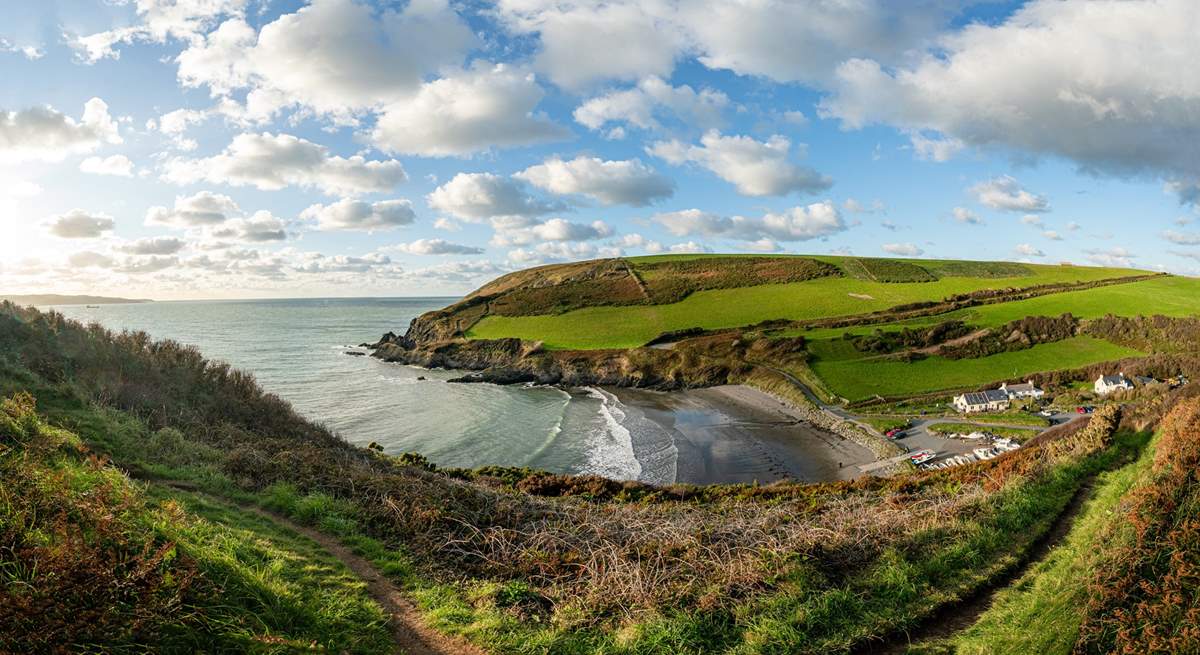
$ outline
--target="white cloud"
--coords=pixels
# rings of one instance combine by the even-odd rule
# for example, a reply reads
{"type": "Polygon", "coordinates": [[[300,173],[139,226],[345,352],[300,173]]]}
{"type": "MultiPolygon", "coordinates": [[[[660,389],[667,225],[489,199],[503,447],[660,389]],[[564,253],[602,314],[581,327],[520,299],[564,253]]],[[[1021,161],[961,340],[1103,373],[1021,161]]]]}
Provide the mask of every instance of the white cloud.
{"type": "Polygon", "coordinates": [[[648,239],[642,235],[637,233],[631,233],[623,235],[612,244],[615,246],[621,248],[640,249],[650,253],[662,252],[665,248],[660,242],[648,239]]]}
{"type": "Polygon", "coordinates": [[[746,250],[757,252],[770,253],[780,252],[784,250],[782,246],[774,240],[767,238],[763,238],[756,241],[742,243],[741,247],[746,250]]]}
{"type": "Polygon", "coordinates": [[[228,15],[241,16],[247,0],[136,0],[135,4],[140,23],[107,31],[71,38],[70,44],[79,59],[86,63],[93,63],[105,58],[119,58],[120,52],[116,49],[116,45],[144,41],[163,43],[169,38],[192,40],[199,38],[199,34],[221,17],[228,15]]]}
{"type": "Polygon", "coordinates": [[[671,253],[680,254],[688,254],[709,253],[713,251],[707,246],[701,243],[694,241],[690,241],[670,245],[668,249],[671,253]]]}
{"type": "MultiPolygon", "coordinates": [[[[706,88],[698,92],[688,85],[674,87],[655,75],[641,80],[636,87],[624,90],[614,90],[587,100],[576,109],[573,115],[576,121],[592,130],[600,130],[610,123],[623,123],[641,129],[652,129],[660,127],[659,119],[667,117],[704,128],[715,128],[721,125],[723,112],[729,104],[729,98],[722,92],[706,88]]],[[[621,129],[624,136],[624,127],[619,125],[615,129],[621,129]]]]}
{"type": "Polygon", "coordinates": [[[973,146],[996,146],[1029,154],[1064,157],[1077,163],[1083,171],[1121,176],[1158,175],[1165,179],[1194,181],[1200,177],[1200,77],[1186,74],[1200,58],[1200,5],[1190,0],[1158,0],[1153,2],[1031,0],[998,25],[978,20],[942,38],[916,63],[897,65],[866,58],[852,59],[839,66],[833,94],[822,102],[822,114],[840,118],[846,127],[855,128],[874,123],[887,123],[904,130],[936,132],[973,146]]]}
{"type": "Polygon", "coordinates": [[[695,209],[659,214],[653,218],[675,236],[687,236],[696,235],[727,238],[750,242],[768,239],[787,242],[804,241],[825,237],[845,231],[847,227],[838,210],[830,200],[805,206],[798,206],[782,212],[769,212],[760,217],[725,217],[695,209]]]}
{"type": "Polygon", "coordinates": [[[657,142],[646,148],[648,152],[674,165],[693,163],[707,169],[736,187],[738,193],[748,196],[765,196],[784,195],[795,191],[816,192],[829,188],[833,181],[810,168],[798,166],[786,160],[791,146],[789,139],[779,135],[772,136],[765,142],[759,142],[748,136],[721,136],[717,131],[710,131],[702,137],[700,146],[688,145],[675,140],[657,142]]]}
{"type": "Polygon", "coordinates": [[[410,201],[403,199],[369,202],[348,198],[328,205],[314,204],[304,210],[301,214],[301,218],[316,221],[318,229],[323,230],[365,231],[369,232],[392,229],[411,224],[415,221],[416,216],[410,201]]]}
{"type": "Polygon", "coordinates": [[[1089,261],[1100,266],[1115,267],[1133,267],[1136,256],[1123,247],[1116,247],[1108,249],[1090,249],[1084,250],[1089,261]]]}
{"type": "Polygon", "coordinates": [[[1050,240],[1059,241],[1063,240],[1063,236],[1058,232],[1054,230],[1046,230],[1042,232],[1042,236],[1050,240]]]}
{"type": "Polygon", "coordinates": [[[915,257],[924,254],[923,250],[914,244],[910,243],[888,243],[881,247],[884,252],[891,254],[906,257],[915,257]]]}
{"type": "Polygon", "coordinates": [[[1025,225],[1039,227],[1043,225],[1043,221],[1041,217],[1035,214],[1027,214],[1021,217],[1020,222],[1025,225]]]}
{"type": "Polygon", "coordinates": [[[248,217],[231,219],[220,224],[209,227],[205,229],[206,236],[211,239],[258,243],[262,242],[281,241],[287,238],[284,221],[272,215],[269,211],[261,210],[248,217]]]}
{"type": "Polygon", "coordinates": [[[461,156],[490,149],[523,146],[569,137],[570,132],[534,110],[545,94],[532,75],[503,64],[492,65],[478,61],[473,68],[424,84],[413,98],[385,106],[370,136],[372,143],[385,151],[426,156],[461,156]]]}
{"type": "Polygon", "coordinates": [[[1200,234],[1196,233],[1189,233],[1172,230],[1167,230],[1162,233],[1162,237],[1169,242],[1180,245],[1200,245],[1200,234]]]}
{"type": "Polygon", "coordinates": [[[982,224],[982,220],[971,210],[963,207],[953,207],[952,214],[954,219],[957,223],[975,225],[982,224]]]}
{"type": "Polygon", "coordinates": [[[182,228],[219,224],[241,211],[238,206],[229,196],[203,191],[190,196],[176,196],[173,208],[158,206],[151,207],[147,212],[145,224],[182,228]]]}
{"type": "Polygon", "coordinates": [[[572,160],[551,159],[517,173],[513,177],[524,180],[541,189],[560,195],[584,195],[605,205],[624,204],[634,206],[644,206],[672,195],[675,185],[671,179],[659,174],[639,160],[607,161],[592,157],[579,156],[572,160]]]}
{"type": "Polygon", "coordinates": [[[520,182],[488,173],[459,173],[453,178],[437,188],[426,197],[430,207],[465,221],[474,222],[497,216],[535,216],[557,211],[563,208],[562,204],[542,201],[532,197],[527,193],[520,182]]]}
{"type": "Polygon", "coordinates": [[[852,57],[870,57],[889,61],[922,44],[957,13],[957,4],[938,0],[917,0],[901,3],[879,0],[784,2],[729,0],[692,0],[684,3],[665,0],[620,0],[598,3],[588,0],[500,0],[497,10],[512,32],[538,35],[541,46],[534,63],[558,85],[576,89],[604,80],[636,80],[653,74],[668,79],[677,59],[694,54],[708,68],[730,70],[740,75],[769,78],[781,82],[821,82],[829,78],[836,65],[852,57]]]}
{"type": "Polygon", "coordinates": [[[112,155],[104,158],[94,156],[85,159],[80,163],[79,170],[85,173],[100,175],[131,177],[133,173],[133,162],[123,155],[112,155]]]}
{"type": "Polygon", "coordinates": [[[594,221],[590,224],[573,222],[560,218],[554,218],[543,221],[533,221],[519,217],[493,219],[492,223],[495,231],[491,244],[498,247],[506,247],[528,245],[539,241],[546,242],[579,242],[606,238],[614,234],[614,230],[602,221],[594,221]]]}
{"type": "Polygon", "coordinates": [[[367,160],[358,154],[347,158],[331,155],[326,147],[291,135],[264,133],[259,134],[247,133],[237,135],[223,152],[212,157],[196,159],[175,158],[166,163],[164,178],[179,185],[204,181],[239,186],[251,185],[263,190],[280,190],[290,185],[318,188],[327,194],[351,194],[389,191],[408,178],[402,166],[397,160],[367,160]]]}
{"type": "Polygon", "coordinates": [[[185,247],[186,242],[176,237],[148,237],[117,245],[115,249],[120,252],[135,255],[169,255],[176,254],[185,247]]]}
{"type": "Polygon", "coordinates": [[[42,58],[45,54],[44,50],[38,46],[32,45],[19,45],[0,36],[0,52],[7,52],[20,54],[30,61],[42,58]]]}
{"type": "Polygon", "coordinates": [[[101,213],[92,213],[79,209],[74,209],[65,213],[48,218],[44,224],[49,233],[60,238],[97,238],[108,232],[113,230],[115,223],[111,216],[101,213]]]}
{"type": "Polygon", "coordinates": [[[1023,256],[1040,258],[1045,257],[1045,253],[1031,244],[1023,243],[1016,246],[1015,251],[1018,254],[1023,256]]]}
{"type": "Polygon", "coordinates": [[[1048,203],[1045,197],[1026,191],[1013,177],[1005,175],[979,183],[969,189],[981,204],[998,210],[1018,212],[1044,212],[1049,210],[1048,203]]]}
{"type": "Polygon", "coordinates": [[[918,159],[939,162],[948,161],[964,148],[965,144],[961,140],[954,138],[929,138],[917,132],[911,132],[909,136],[914,153],[918,159]]]}
{"type": "Polygon", "coordinates": [[[861,202],[854,198],[849,198],[844,201],[842,206],[845,211],[857,214],[868,214],[885,211],[885,206],[882,201],[877,199],[872,201],[869,205],[865,205],[861,202]]]}
{"type": "Polygon", "coordinates": [[[453,243],[440,239],[421,239],[408,243],[397,244],[394,248],[398,251],[416,255],[449,255],[480,254],[484,252],[482,248],[453,243]]]}
{"type": "Polygon", "coordinates": [[[106,144],[118,144],[122,142],[116,121],[108,114],[108,105],[100,98],[92,98],[85,103],[82,118],[77,121],[49,107],[36,107],[19,111],[0,111],[0,162],[44,161],[58,162],[71,155],[89,153],[106,144]]]}
{"type": "Polygon", "coordinates": [[[657,15],[657,2],[637,3],[548,2],[521,0],[501,0],[498,4],[499,14],[513,31],[539,34],[541,48],[534,58],[534,66],[561,87],[577,90],[603,80],[636,80],[652,75],[668,77],[685,42],[685,36],[680,28],[657,15]]]}
{"type": "Polygon", "coordinates": [[[228,95],[235,89],[247,88],[247,118],[265,121],[281,108],[297,104],[342,122],[353,122],[359,112],[406,99],[417,90],[426,75],[459,62],[477,40],[465,22],[442,0],[413,0],[400,9],[375,10],[370,4],[348,0],[314,0],[311,4],[263,26],[258,35],[243,19],[233,18],[183,52],[178,59],[180,80],[189,87],[208,86],[215,95],[228,95]]]}

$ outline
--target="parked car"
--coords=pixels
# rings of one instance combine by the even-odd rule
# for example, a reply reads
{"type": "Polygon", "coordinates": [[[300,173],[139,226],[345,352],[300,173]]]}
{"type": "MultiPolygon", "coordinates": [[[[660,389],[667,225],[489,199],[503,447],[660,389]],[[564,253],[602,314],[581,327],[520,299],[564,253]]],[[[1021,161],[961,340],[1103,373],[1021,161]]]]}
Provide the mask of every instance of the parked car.
{"type": "Polygon", "coordinates": [[[1041,411],[1040,410],[1039,414],[1044,417],[1052,417],[1054,414],[1053,410],[1045,409],[1041,411]]]}
{"type": "Polygon", "coordinates": [[[903,438],[906,434],[905,430],[900,428],[896,428],[886,432],[885,435],[890,439],[896,439],[903,438]]]}
{"type": "Polygon", "coordinates": [[[1075,410],[1077,414],[1087,414],[1088,412],[1086,408],[1082,406],[1078,406],[1075,410]]]}

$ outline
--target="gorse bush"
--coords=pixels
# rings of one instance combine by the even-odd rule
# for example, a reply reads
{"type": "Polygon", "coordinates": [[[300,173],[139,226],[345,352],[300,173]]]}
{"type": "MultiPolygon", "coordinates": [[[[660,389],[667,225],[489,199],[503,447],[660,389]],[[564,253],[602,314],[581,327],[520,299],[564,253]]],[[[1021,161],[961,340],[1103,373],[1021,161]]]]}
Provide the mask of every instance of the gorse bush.
{"type": "Polygon", "coordinates": [[[1089,583],[1089,598],[1080,637],[1074,652],[1082,654],[1200,653],[1200,468],[1200,397],[1178,404],[1164,419],[1150,477],[1128,494],[1123,520],[1115,523],[1110,532],[1131,524],[1134,538],[1127,544],[1102,537],[1101,541],[1111,549],[1089,583]]]}

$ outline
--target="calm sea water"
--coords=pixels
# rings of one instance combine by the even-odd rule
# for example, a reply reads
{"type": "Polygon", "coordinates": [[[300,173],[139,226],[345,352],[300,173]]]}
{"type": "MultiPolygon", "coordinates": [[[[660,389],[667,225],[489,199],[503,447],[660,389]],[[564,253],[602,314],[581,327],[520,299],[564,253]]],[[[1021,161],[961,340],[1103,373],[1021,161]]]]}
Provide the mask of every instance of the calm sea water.
{"type": "Polygon", "coordinates": [[[439,465],[469,467],[492,464],[535,467],[557,472],[595,473],[619,479],[670,481],[674,476],[673,463],[653,471],[638,462],[629,430],[621,424],[626,411],[609,392],[599,389],[567,390],[471,384],[449,384],[444,381],[459,374],[380,362],[372,358],[347,356],[344,352],[363,342],[374,342],[386,331],[402,332],[416,315],[448,305],[455,298],[381,298],[171,302],[119,305],[52,307],[72,319],[98,323],[115,330],[142,330],[157,338],[169,338],[198,347],[205,355],[253,373],[264,388],[288,400],[303,415],[325,425],[355,444],[380,443],[389,453],[420,452],[439,465]]]}

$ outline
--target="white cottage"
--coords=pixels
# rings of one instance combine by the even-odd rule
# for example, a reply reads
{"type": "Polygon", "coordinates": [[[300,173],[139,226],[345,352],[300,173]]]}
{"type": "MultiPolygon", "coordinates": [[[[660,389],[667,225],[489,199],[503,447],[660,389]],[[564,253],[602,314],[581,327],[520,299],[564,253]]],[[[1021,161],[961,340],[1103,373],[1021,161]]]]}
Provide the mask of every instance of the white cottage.
{"type": "Polygon", "coordinates": [[[1094,382],[1094,390],[1097,395],[1107,395],[1117,391],[1133,389],[1134,385],[1132,381],[1124,376],[1123,372],[1116,375],[1102,375],[1094,382]]]}
{"type": "Polygon", "coordinates": [[[1002,384],[999,390],[1005,392],[1011,400],[1015,400],[1031,398],[1034,399],[1043,397],[1046,393],[1034,385],[1029,381],[1019,384],[1002,384]]]}
{"type": "Polygon", "coordinates": [[[1008,393],[998,389],[967,393],[955,397],[952,402],[953,406],[960,412],[967,413],[1003,411],[1009,409],[1011,403],[1008,393]]]}

